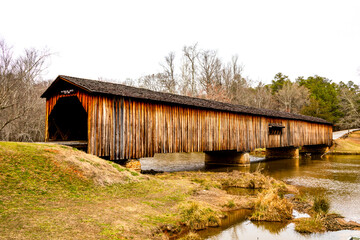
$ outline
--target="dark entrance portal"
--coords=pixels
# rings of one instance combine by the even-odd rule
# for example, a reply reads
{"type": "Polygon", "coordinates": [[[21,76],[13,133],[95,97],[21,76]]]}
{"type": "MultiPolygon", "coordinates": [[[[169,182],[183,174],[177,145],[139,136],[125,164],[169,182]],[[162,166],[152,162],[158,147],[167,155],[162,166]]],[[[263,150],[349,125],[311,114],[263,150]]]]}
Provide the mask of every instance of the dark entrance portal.
{"type": "Polygon", "coordinates": [[[72,141],[83,140],[87,141],[87,114],[85,110],[80,102],[77,97],[72,96],[70,97],[63,97],[59,99],[51,113],[48,120],[49,126],[49,141],[72,141]]]}

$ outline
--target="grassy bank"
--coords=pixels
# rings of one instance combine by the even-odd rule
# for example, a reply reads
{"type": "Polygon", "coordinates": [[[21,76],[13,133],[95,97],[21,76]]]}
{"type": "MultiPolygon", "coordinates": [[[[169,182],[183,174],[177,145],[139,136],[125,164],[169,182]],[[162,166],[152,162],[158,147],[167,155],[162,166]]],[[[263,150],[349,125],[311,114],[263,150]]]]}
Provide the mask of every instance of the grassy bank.
{"type": "Polygon", "coordinates": [[[189,182],[164,181],[144,176],[82,152],[67,147],[41,144],[7,143],[1,142],[0,150],[0,239],[147,239],[157,238],[157,228],[164,223],[177,223],[177,213],[176,204],[187,198],[196,187],[189,182]]]}
{"type": "Polygon", "coordinates": [[[194,231],[208,227],[216,227],[219,223],[219,219],[226,217],[226,211],[243,208],[254,208],[258,215],[268,216],[267,212],[272,212],[273,220],[278,221],[283,213],[283,209],[272,208],[267,202],[261,202],[260,199],[267,196],[265,192],[270,191],[281,199],[284,192],[290,190],[284,183],[258,173],[253,174],[237,172],[225,173],[203,173],[199,172],[167,173],[154,176],[146,176],[69,147],[49,144],[39,144],[0,142],[0,239],[167,239],[169,235],[179,233],[182,229],[194,231]],[[229,194],[224,189],[231,187],[253,189],[263,189],[255,194],[239,196],[229,194]]]}
{"type": "Polygon", "coordinates": [[[360,154],[360,131],[356,131],[348,134],[341,138],[334,140],[334,144],[330,150],[331,150],[330,154],[356,154],[356,155],[360,154]]]}

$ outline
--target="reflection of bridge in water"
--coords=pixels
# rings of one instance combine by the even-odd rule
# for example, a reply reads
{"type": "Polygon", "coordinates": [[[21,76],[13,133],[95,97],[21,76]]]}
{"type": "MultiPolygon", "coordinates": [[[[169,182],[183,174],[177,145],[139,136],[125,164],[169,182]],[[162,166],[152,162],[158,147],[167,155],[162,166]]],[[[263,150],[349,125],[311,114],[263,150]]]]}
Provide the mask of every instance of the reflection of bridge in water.
{"type": "Polygon", "coordinates": [[[322,119],[307,116],[230,104],[178,95],[158,92],[117,84],[64,76],[59,76],[45,92],[42,96],[46,98],[46,141],[78,141],[87,144],[86,148],[88,153],[114,160],[122,160],[137,159],[145,157],[153,157],[155,153],[198,152],[205,152],[206,163],[237,164],[248,164],[249,160],[247,153],[257,148],[266,148],[266,154],[268,158],[282,156],[287,158],[297,156],[299,147],[308,152],[322,152],[332,143],[332,124],[322,119]]]}

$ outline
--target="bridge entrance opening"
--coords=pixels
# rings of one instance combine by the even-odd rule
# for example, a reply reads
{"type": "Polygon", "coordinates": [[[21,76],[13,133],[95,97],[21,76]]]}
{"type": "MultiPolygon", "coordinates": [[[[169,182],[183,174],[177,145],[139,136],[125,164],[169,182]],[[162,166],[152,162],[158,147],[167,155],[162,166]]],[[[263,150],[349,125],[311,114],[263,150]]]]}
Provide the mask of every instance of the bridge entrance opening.
{"type": "Polygon", "coordinates": [[[75,95],[70,97],[64,97],[60,98],[54,107],[48,119],[48,124],[49,141],[87,141],[88,136],[87,135],[87,113],[83,107],[79,100],[75,95]]]}

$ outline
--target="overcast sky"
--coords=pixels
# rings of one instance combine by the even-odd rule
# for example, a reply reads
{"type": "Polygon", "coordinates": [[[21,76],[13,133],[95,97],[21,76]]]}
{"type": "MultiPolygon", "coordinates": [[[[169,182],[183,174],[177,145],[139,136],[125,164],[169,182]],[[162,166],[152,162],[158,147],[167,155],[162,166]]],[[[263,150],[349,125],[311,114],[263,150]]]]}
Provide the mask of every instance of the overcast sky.
{"type": "Polygon", "coordinates": [[[260,0],[234,1],[222,0],[216,1],[184,0],[178,1],[166,0],[92,1],[64,0],[60,1],[16,0],[2,0],[0,6],[0,38],[4,39],[8,45],[12,45],[15,52],[20,52],[25,48],[33,47],[41,49],[47,47],[53,54],[50,65],[44,78],[53,79],[60,74],[93,79],[104,78],[122,81],[128,78],[136,78],[146,74],[155,73],[162,69],[159,64],[170,51],[174,51],[179,60],[183,46],[198,43],[200,48],[217,50],[219,55],[224,62],[229,61],[232,55],[237,54],[245,67],[244,74],[254,80],[269,83],[277,72],[281,72],[287,75],[293,80],[299,76],[311,76],[315,74],[329,78],[335,82],[351,80],[360,85],[360,0],[302,0],[298,1],[288,0],[260,0]]]}

